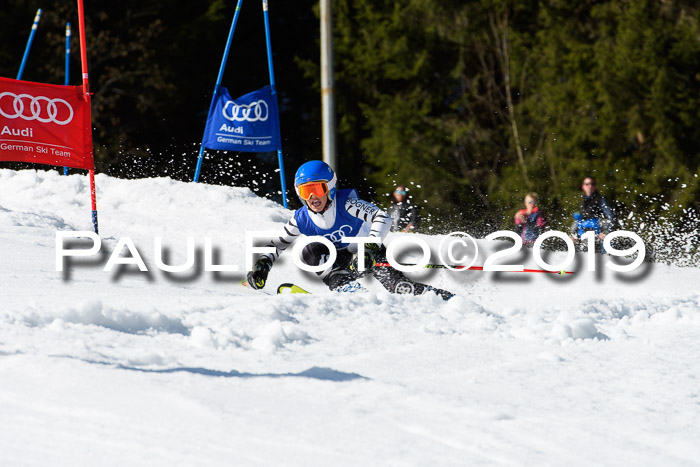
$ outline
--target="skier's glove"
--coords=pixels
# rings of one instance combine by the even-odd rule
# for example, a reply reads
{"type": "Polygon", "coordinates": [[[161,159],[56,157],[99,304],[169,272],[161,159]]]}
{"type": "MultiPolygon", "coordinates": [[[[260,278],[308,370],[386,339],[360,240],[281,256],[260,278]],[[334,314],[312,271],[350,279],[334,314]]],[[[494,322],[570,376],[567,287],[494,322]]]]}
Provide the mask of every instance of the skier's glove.
{"type": "Polygon", "coordinates": [[[270,270],[272,266],[272,262],[267,256],[263,256],[256,262],[252,271],[247,274],[247,280],[250,285],[253,289],[258,290],[264,288],[270,270]]]}
{"type": "Polygon", "coordinates": [[[365,252],[364,256],[365,260],[365,267],[369,269],[373,268],[377,261],[376,260],[380,253],[382,245],[373,243],[369,243],[365,245],[365,252]]]}
{"type": "Polygon", "coordinates": [[[356,257],[351,264],[350,269],[355,273],[357,277],[362,277],[369,273],[374,267],[377,261],[377,258],[380,254],[382,246],[379,244],[369,243],[365,244],[364,257],[364,263],[365,271],[359,271],[359,258],[356,257]]]}

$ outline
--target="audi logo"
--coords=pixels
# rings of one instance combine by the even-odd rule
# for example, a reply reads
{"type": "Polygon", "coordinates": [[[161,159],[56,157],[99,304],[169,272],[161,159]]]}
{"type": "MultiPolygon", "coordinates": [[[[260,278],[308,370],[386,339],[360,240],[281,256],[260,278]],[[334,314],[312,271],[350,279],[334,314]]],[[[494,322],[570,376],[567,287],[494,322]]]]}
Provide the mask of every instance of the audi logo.
{"type": "Polygon", "coordinates": [[[44,96],[34,96],[27,94],[21,94],[17,95],[10,92],[2,92],[0,95],[0,115],[6,118],[11,119],[21,118],[28,121],[36,120],[42,123],[54,123],[58,125],[66,125],[73,119],[74,113],[73,109],[67,101],[59,98],[51,99],[44,96]],[[12,104],[8,106],[8,98],[12,100],[12,104]],[[27,109],[29,110],[29,115],[25,114],[27,109]]]}
{"type": "Polygon", "coordinates": [[[267,103],[263,100],[259,100],[247,105],[239,105],[232,101],[227,101],[222,111],[222,114],[227,120],[237,122],[246,122],[266,121],[269,115],[267,103]],[[230,106],[230,113],[227,112],[230,106]]]}
{"type": "Polygon", "coordinates": [[[342,241],[344,237],[352,232],[352,227],[349,225],[343,225],[337,230],[331,233],[323,235],[334,243],[337,243],[342,241]]]}

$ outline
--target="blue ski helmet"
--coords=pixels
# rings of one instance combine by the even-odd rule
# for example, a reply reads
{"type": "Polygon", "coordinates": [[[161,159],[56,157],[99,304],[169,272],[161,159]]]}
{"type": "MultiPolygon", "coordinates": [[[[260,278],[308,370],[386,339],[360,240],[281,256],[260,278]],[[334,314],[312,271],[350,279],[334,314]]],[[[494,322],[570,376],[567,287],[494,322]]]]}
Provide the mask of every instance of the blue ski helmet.
{"type": "Polygon", "coordinates": [[[332,168],[324,162],[319,160],[314,160],[305,163],[299,167],[295,175],[295,190],[303,204],[305,202],[299,195],[298,186],[308,182],[317,181],[324,181],[327,183],[328,191],[328,198],[330,202],[335,198],[337,178],[332,168]]]}

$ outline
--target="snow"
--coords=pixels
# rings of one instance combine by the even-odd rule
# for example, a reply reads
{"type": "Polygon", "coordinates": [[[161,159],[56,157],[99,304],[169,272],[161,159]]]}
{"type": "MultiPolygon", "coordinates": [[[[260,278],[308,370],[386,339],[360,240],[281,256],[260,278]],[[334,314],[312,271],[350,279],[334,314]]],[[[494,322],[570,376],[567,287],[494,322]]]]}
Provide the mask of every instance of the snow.
{"type": "MultiPolygon", "coordinates": [[[[370,292],[343,295],[327,291],[312,276],[295,268],[288,252],[274,265],[264,294],[240,285],[243,272],[208,272],[203,265],[204,238],[211,237],[216,264],[244,266],[245,231],[269,231],[288,219],[290,211],[245,189],[178,182],[168,179],[121,180],[100,175],[96,177],[102,250],[96,258],[68,258],[63,273],[56,270],[56,231],[91,231],[89,184],[85,175],[61,176],[55,172],[0,170],[0,465],[17,466],[440,465],[700,465],[700,269],[647,263],[632,273],[616,273],[605,267],[608,257],[597,258],[596,272],[588,272],[586,255],[577,254],[573,275],[431,270],[411,276],[458,294],[446,304],[436,296],[407,297],[388,294],[372,278],[364,281],[370,292]],[[148,268],[146,273],[131,265],[102,271],[115,245],[130,236],[148,268]],[[162,236],[166,264],[185,264],[187,237],[194,237],[197,250],[195,267],[183,273],[164,273],[155,266],[154,239],[162,236]],[[272,295],[278,284],[292,281],[312,291],[313,295],[272,295]]],[[[479,239],[479,265],[504,244],[479,239]]],[[[528,250],[504,259],[537,268],[528,250]]],[[[435,249],[443,237],[420,235],[435,249]]]]}

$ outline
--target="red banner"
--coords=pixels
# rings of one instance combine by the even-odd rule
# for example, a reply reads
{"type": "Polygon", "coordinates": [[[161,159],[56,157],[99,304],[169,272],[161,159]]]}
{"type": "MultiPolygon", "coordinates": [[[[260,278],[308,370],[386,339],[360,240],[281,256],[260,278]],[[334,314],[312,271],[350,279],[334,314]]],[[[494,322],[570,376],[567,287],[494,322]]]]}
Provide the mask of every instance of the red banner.
{"type": "Polygon", "coordinates": [[[83,95],[83,86],[64,86],[22,81],[0,77],[0,161],[28,162],[93,170],[94,165],[89,96],[83,95]]]}

